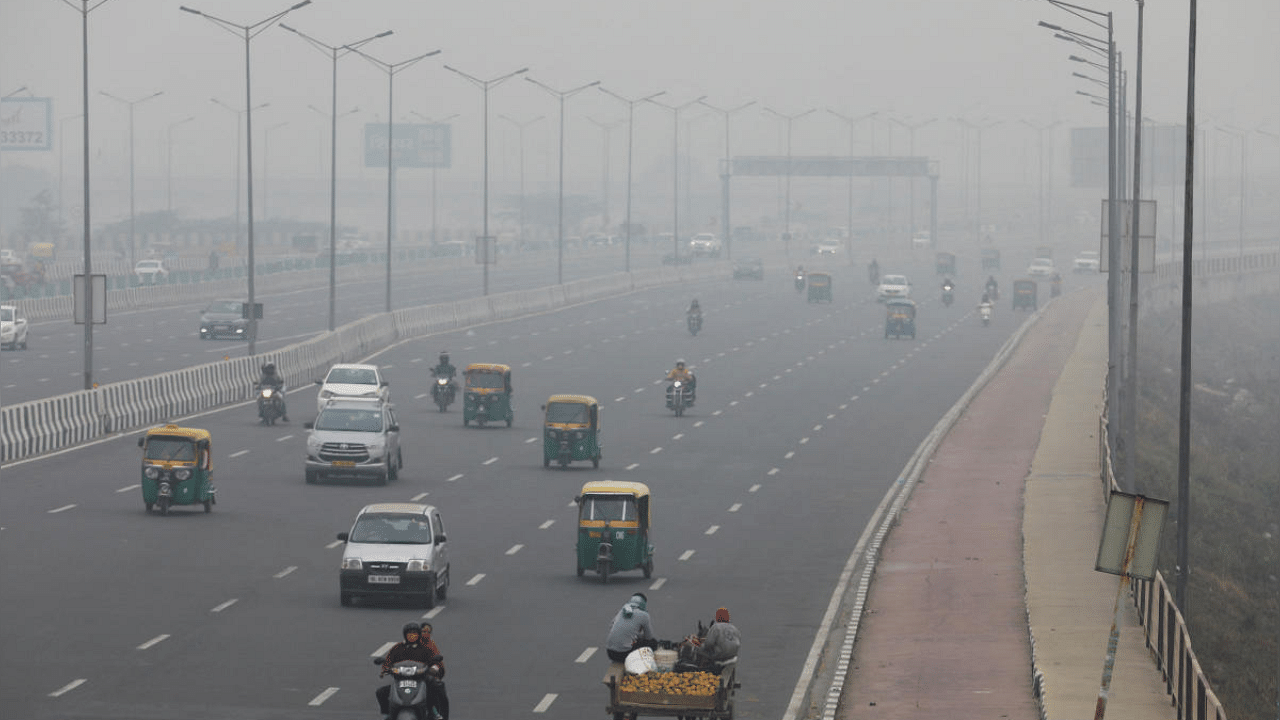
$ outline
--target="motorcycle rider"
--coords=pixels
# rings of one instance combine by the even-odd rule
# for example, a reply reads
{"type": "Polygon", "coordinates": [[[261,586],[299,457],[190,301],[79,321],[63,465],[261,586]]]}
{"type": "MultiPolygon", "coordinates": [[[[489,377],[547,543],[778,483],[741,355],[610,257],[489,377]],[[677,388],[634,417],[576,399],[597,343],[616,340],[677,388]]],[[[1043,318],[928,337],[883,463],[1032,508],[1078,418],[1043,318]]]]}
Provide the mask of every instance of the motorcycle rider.
{"type": "Polygon", "coordinates": [[[689,401],[691,405],[696,398],[696,378],[691,370],[687,369],[684,359],[678,359],[674,367],[666,376],[667,381],[673,383],[678,380],[684,382],[688,389],[689,401]]]}
{"type": "Polygon", "coordinates": [[[993,298],[998,297],[998,283],[994,277],[994,275],[990,275],[986,282],[985,288],[986,286],[987,295],[993,298]]]}
{"type": "MultiPolygon", "coordinates": [[[[445,669],[442,654],[431,638],[432,624],[426,623],[409,622],[402,627],[403,641],[394,645],[388,652],[383,661],[380,677],[387,675],[395,663],[407,660],[429,663],[435,658],[441,658],[432,667],[437,677],[443,680],[445,669]]],[[[436,717],[447,720],[448,716],[448,699],[442,682],[432,687],[427,703],[434,708],[436,717]]],[[[383,716],[389,715],[389,698],[392,685],[386,685],[379,688],[375,694],[383,716]]]]}
{"type": "Polygon", "coordinates": [[[701,327],[702,313],[698,300],[695,297],[692,301],[690,306],[687,311],[687,319],[696,319],[698,326],[701,327]]]}
{"type": "MultiPolygon", "coordinates": [[[[259,387],[271,387],[280,399],[282,420],[289,421],[284,393],[285,384],[283,378],[278,374],[274,364],[269,362],[261,366],[261,375],[258,383],[259,387]]],[[[259,401],[258,405],[259,417],[265,419],[263,403],[259,401]]]]}
{"type": "Polygon", "coordinates": [[[879,280],[880,269],[877,261],[874,257],[868,266],[869,278],[872,285],[877,285],[879,280]]]}
{"type": "Polygon", "coordinates": [[[455,366],[451,364],[448,351],[442,351],[439,355],[438,364],[433,367],[431,371],[434,377],[447,377],[451,385],[456,374],[456,370],[455,366]]]}

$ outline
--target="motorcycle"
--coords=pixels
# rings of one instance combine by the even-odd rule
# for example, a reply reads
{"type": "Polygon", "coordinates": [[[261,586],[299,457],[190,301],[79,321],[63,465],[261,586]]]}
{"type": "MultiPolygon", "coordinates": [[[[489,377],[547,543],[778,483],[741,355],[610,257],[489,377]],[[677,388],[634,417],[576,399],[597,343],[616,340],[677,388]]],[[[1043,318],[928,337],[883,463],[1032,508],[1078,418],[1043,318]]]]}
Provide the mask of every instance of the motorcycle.
{"type": "Polygon", "coordinates": [[[456,387],[451,378],[445,377],[437,377],[432,389],[432,394],[433,402],[438,405],[440,412],[445,412],[448,406],[454,402],[456,393],[456,387]]]}
{"type": "Polygon", "coordinates": [[[805,275],[802,273],[798,273],[795,277],[794,285],[797,292],[802,292],[804,289],[806,284],[805,275]]]}
{"type": "Polygon", "coordinates": [[[702,317],[700,313],[691,313],[687,315],[687,324],[689,332],[694,336],[701,330],[702,324],[702,317]]]}
{"type": "MultiPolygon", "coordinates": [[[[434,720],[438,713],[435,707],[435,700],[438,696],[439,688],[443,688],[444,682],[439,676],[437,663],[444,658],[437,655],[432,658],[430,664],[409,660],[394,663],[389,671],[393,678],[388,701],[388,720],[434,720]]],[[[375,657],[372,661],[380,666],[383,661],[383,657],[375,657]]]]}
{"type": "Polygon", "coordinates": [[[980,305],[979,309],[981,321],[984,327],[989,325],[992,315],[992,307],[990,303],[984,303],[980,305]]]}
{"type": "Polygon", "coordinates": [[[694,399],[692,390],[685,381],[675,380],[667,391],[667,408],[673,410],[676,417],[681,417],[686,409],[694,404],[694,399]]]}
{"type": "Polygon", "coordinates": [[[949,285],[945,285],[943,288],[942,301],[946,307],[950,307],[953,304],[954,300],[953,286],[949,285]]]}
{"type": "Polygon", "coordinates": [[[255,386],[257,390],[257,403],[262,425],[274,425],[275,421],[284,416],[283,388],[277,388],[270,385],[260,385],[255,386]]]}

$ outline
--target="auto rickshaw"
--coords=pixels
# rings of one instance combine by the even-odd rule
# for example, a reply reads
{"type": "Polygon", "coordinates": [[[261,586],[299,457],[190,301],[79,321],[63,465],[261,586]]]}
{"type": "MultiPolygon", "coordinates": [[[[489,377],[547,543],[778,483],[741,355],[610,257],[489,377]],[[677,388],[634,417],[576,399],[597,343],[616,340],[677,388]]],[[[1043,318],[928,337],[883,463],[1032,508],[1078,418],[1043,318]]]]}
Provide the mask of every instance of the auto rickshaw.
{"type": "Polygon", "coordinates": [[[916,335],[915,325],[916,309],[916,302],[903,298],[890,298],[886,303],[885,338],[899,338],[906,336],[914,339],[916,335]]]}
{"type": "Polygon", "coordinates": [[[510,367],[502,364],[472,363],[464,370],[463,422],[466,427],[474,420],[478,426],[484,427],[487,422],[505,421],[509,428],[513,422],[511,371],[510,367]]]}
{"type": "Polygon", "coordinates": [[[935,256],[935,263],[936,273],[940,275],[954,275],[956,272],[955,268],[956,266],[955,254],[947,252],[938,252],[935,256]]]}
{"type": "Polygon", "coordinates": [[[544,467],[549,467],[553,459],[562,467],[567,467],[570,462],[590,460],[595,468],[599,467],[601,456],[601,438],[599,426],[599,405],[595,398],[585,395],[553,394],[542,408],[545,414],[543,443],[544,451],[544,467]]]}
{"type": "Polygon", "coordinates": [[[832,301],[831,274],[823,272],[810,272],[807,274],[808,292],[807,300],[811,303],[825,301],[829,303],[832,301]]]}
{"type": "Polygon", "coordinates": [[[143,448],[141,472],[141,486],[145,508],[148,513],[156,506],[162,515],[167,515],[172,505],[202,504],[206,513],[210,512],[216,500],[211,461],[211,435],[207,430],[181,427],[173,424],[149,428],[138,441],[138,446],[143,448]]]}
{"type": "Polygon", "coordinates": [[[1037,296],[1037,284],[1035,280],[1027,279],[1017,279],[1013,283],[1012,310],[1029,309],[1033,311],[1038,309],[1037,296]]]}
{"type": "Polygon", "coordinates": [[[580,494],[575,499],[579,507],[579,517],[576,546],[576,571],[580,578],[588,569],[595,570],[605,584],[613,572],[641,569],[645,578],[650,578],[653,570],[653,546],[649,540],[651,521],[649,488],[643,483],[620,481],[593,481],[584,484],[580,494]]]}
{"type": "Polygon", "coordinates": [[[1000,256],[1000,250],[992,248],[984,248],[981,252],[981,265],[984,270],[999,270],[1001,265],[1000,256]]]}

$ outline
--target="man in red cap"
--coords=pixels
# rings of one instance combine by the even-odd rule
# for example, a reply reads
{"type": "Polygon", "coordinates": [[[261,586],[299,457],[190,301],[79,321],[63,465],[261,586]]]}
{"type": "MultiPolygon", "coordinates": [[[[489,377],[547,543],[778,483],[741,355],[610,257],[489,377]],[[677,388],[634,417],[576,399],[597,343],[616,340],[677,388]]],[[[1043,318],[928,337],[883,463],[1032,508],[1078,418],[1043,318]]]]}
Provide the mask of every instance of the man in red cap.
{"type": "Polygon", "coordinates": [[[698,657],[701,665],[710,668],[717,668],[723,664],[737,657],[740,647],[740,633],[737,627],[731,623],[729,611],[722,606],[715,612],[715,620],[708,629],[698,649],[698,657]]]}

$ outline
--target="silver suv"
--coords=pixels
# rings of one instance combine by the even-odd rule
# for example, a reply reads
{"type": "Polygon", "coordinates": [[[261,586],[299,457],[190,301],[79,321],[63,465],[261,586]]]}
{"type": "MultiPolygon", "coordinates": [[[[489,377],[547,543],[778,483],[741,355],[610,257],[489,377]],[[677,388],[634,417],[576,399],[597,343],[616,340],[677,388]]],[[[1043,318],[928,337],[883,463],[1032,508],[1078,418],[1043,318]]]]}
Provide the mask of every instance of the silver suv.
{"type": "Polygon", "coordinates": [[[440,513],[434,506],[414,503],[380,503],[365,506],[359,513],[350,531],[337,534],[337,539],[345,543],[340,570],[340,601],[345,607],[362,595],[397,596],[419,599],[428,609],[445,599],[450,582],[450,568],[446,536],[440,513]]]}
{"type": "Polygon", "coordinates": [[[403,466],[399,437],[398,422],[392,405],[376,399],[334,399],[326,404],[315,421],[303,425],[308,429],[305,477],[307,484],[315,483],[321,476],[373,477],[380,486],[394,479],[403,466]]]}

